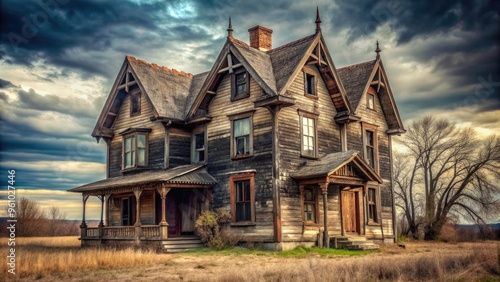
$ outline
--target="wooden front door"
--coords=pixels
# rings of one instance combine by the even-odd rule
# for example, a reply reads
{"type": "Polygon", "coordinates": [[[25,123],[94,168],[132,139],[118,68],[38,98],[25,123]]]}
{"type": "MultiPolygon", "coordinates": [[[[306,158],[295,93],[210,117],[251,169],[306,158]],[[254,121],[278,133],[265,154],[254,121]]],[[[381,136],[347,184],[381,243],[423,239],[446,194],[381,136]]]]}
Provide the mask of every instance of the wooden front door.
{"type": "Polygon", "coordinates": [[[358,192],[352,191],[342,191],[341,196],[342,194],[342,220],[343,230],[345,234],[359,234],[359,216],[358,218],[359,210],[359,205],[358,192]]]}

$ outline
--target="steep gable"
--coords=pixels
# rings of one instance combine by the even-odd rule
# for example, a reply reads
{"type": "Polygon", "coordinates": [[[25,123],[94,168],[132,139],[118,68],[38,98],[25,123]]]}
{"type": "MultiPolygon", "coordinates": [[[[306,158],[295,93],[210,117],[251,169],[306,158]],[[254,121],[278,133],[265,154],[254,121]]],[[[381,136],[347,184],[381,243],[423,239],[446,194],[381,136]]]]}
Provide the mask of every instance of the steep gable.
{"type": "Polygon", "coordinates": [[[111,138],[113,135],[113,128],[119,111],[125,98],[132,89],[139,89],[152,112],[152,117],[157,118],[165,118],[182,121],[184,120],[186,104],[191,102],[190,93],[198,90],[206,75],[202,74],[195,76],[187,73],[148,63],[130,56],[126,56],[98,120],[93,131],[92,136],[96,138],[111,138]]]}
{"type": "Polygon", "coordinates": [[[393,94],[383,66],[382,61],[379,56],[376,60],[370,61],[348,66],[338,69],[338,73],[346,89],[349,99],[352,104],[355,113],[359,113],[362,102],[366,100],[366,94],[371,85],[375,88],[375,89],[387,122],[388,128],[388,133],[395,134],[404,133],[405,131],[397,107],[395,103],[393,94]]]}

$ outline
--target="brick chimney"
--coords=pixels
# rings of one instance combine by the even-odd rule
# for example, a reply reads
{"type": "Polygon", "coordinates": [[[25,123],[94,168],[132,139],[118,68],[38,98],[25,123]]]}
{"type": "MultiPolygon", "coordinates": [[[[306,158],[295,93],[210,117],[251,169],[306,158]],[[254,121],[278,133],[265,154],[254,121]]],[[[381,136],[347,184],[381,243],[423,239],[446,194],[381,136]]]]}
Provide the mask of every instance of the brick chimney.
{"type": "Polygon", "coordinates": [[[248,29],[250,40],[250,46],[254,48],[258,49],[262,51],[267,51],[272,49],[272,30],[265,27],[263,27],[259,25],[256,26],[249,29],[248,29]]]}

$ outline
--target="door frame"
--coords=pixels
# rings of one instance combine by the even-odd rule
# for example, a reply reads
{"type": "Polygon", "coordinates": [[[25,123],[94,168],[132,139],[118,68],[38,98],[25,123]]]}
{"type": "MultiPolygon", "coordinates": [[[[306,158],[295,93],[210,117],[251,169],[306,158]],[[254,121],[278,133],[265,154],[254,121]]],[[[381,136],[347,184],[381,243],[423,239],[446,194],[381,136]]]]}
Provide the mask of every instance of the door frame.
{"type": "Polygon", "coordinates": [[[352,235],[363,235],[362,224],[362,217],[361,217],[363,205],[362,204],[362,199],[361,197],[363,193],[362,187],[358,187],[354,188],[340,186],[340,202],[339,200],[340,205],[341,217],[340,215],[341,221],[341,232],[343,236],[352,235]],[[354,194],[354,212],[355,220],[354,218],[356,232],[346,232],[344,224],[344,214],[345,216],[344,210],[345,204],[343,203],[344,199],[344,195],[348,193],[354,194]]]}

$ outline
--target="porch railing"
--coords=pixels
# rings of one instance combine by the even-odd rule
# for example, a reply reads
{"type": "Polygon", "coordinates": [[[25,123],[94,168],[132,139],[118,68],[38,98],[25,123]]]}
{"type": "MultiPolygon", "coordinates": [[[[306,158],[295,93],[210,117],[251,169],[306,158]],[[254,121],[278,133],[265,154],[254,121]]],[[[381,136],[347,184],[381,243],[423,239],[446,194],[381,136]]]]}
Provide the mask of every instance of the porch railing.
{"type": "Polygon", "coordinates": [[[106,238],[135,238],[135,227],[131,226],[113,226],[111,227],[103,227],[103,237],[106,238]]]}
{"type": "Polygon", "coordinates": [[[159,237],[161,236],[160,231],[160,226],[158,225],[150,225],[148,226],[141,226],[141,233],[142,231],[141,237],[147,237],[145,238],[152,237],[159,237]]]}
{"type": "Polygon", "coordinates": [[[99,228],[97,227],[88,227],[90,228],[86,228],[86,232],[85,236],[88,238],[99,238],[99,228]]]}
{"type": "MultiPolygon", "coordinates": [[[[137,239],[142,238],[146,239],[151,238],[157,239],[162,237],[162,232],[161,225],[143,225],[138,227],[132,226],[121,226],[95,227],[90,227],[82,228],[82,239],[100,239],[98,238],[107,239],[137,239]]],[[[167,233],[164,229],[163,233],[167,233]]]]}

